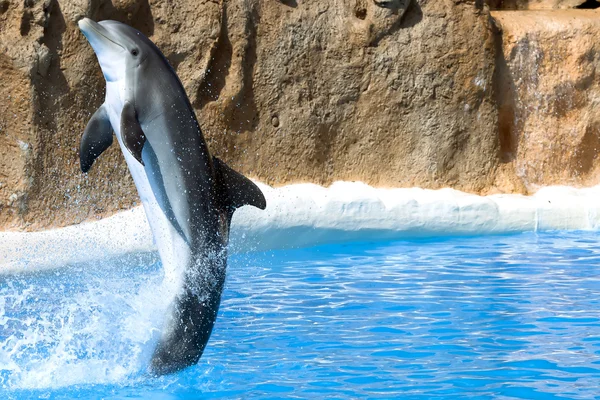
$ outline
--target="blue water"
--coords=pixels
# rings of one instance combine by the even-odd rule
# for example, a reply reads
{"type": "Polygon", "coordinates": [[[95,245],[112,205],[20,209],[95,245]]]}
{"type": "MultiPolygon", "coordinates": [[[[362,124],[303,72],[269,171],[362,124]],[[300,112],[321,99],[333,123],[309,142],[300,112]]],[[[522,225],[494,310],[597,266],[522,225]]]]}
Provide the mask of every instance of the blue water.
{"type": "Polygon", "coordinates": [[[558,233],[337,245],[230,257],[227,285],[215,329],[200,364],[175,375],[153,379],[145,371],[163,305],[156,301],[163,273],[157,261],[147,255],[90,266],[76,266],[49,274],[0,277],[0,398],[129,398],[154,399],[213,398],[372,398],[585,399],[600,398],[600,234],[591,232],[558,233]]]}

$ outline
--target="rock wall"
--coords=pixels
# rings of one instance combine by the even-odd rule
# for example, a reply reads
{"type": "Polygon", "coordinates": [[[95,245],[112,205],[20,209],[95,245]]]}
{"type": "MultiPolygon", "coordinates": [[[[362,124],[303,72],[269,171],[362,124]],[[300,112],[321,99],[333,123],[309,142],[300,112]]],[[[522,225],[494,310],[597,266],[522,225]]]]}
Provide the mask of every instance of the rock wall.
{"type": "Polygon", "coordinates": [[[536,12],[494,12],[493,16],[501,32],[502,50],[497,67],[497,91],[500,120],[499,129],[501,152],[501,159],[510,176],[516,175],[528,191],[533,191],[540,186],[552,184],[579,185],[593,185],[599,183],[600,171],[598,156],[600,149],[600,115],[597,111],[600,104],[600,54],[597,47],[600,36],[600,13],[580,10],[569,10],[561,12],[544,11],[536,12]]]}
{"type": "MultiPolygon", "coordinates": [[[[502,8],[502,2],[488,3],[482,0],[183,0],[176,2],[163,0],[0,0],[0,113],[0,227],[7,229],[34,229],[74,223],[133,206],[138,198],[117,145],[101,156],[88,175],[80,173],[78,159],[79,138],[91,114],[103,102],[104,82],[94,54],[75,24],[84,15],[96,20],[115,19],[133,25],[157,43],[181,77],[212,151],[242,173],[273,185],[304,181],[326,185],[336,180],[360,180],[375,186],[440,188],[445,186],[476,193],[503,192],[527,193],[539,185],[560,181],[569,174],[569,184],[597,184],[596,159],[591,157],[585,174],[576,175],[577,162],[566,165],[568,174],[538,175],[539,165],[523,171],[521,166],[538,163],[540,153],[525,144],[533,135],[524,133],[521,104],[510,95],[529,102],[518,84],[508,92],[505,87],[516,64],[507,49],[510,28],[494,24],[488,6],[502,8]]],[[[577,125],[578,135],[588,126],[577,125]]],[[[580,90],[593,90],[595,83],[580,90]]],[[[573,87],[580,91],[576,76],[573,87]]]]}
{"type": "Polygon", "coordinates": [[[328,184],[335,180],[361,180],[380,186],[454,187],[475,192],[485,190],[491,183],[498,158],[497,111],[491,94],[495,45],[487,11],[475,1],[343,0],[273,0],[181,1],[176,4],[163,0],[70,0],[29,0],[3,3],[0,19],[0,41],[9,74],[2,74],[2,80],[11,80],[9,109],[23,107],[2,131],[8,143],[3,146],[2,180],[7,182],[0,191],[2,225],[30,229],[53,225],[64,225],[133,205],[138,197],[116,146],[101,157],[87,177],[78,170],[78,142],[90,114],[103,102],[104,82],[92,51],[75,25],[83,15],[97,20],[114,18],[131,24],[155,40],[182,78],[212,150],[243,173],[274,185],[303,181],[328,184]]]}

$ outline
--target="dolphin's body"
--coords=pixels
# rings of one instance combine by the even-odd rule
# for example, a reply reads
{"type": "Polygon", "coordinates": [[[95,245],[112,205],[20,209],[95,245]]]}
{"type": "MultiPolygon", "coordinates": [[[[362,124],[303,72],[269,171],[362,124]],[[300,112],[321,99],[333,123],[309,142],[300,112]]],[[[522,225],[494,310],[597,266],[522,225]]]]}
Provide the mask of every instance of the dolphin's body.
{"type": "Polygon", "coordinates": [[[86,173],[96,158],[111,145],[114,131],[134,180],[152,230],[164,267],[181,271],[173,298],[172,311],[153,356],[150,368],[153,373],[162,374],[174,372],[197,363],[208,341],[216,318],[225,279],[228,237],[231,218],[236,208],[248,204],[264,209],[267,203],[260,189],[250,181],[210,155],[195,115],[180,81],[158,48],[140,32],[124,24],[114,21],[95,22],[84,17],[78,25],[95,51],[106,80],[106,100],[90,119],[82,138],[80,152],[81,169],[86,173]]]}

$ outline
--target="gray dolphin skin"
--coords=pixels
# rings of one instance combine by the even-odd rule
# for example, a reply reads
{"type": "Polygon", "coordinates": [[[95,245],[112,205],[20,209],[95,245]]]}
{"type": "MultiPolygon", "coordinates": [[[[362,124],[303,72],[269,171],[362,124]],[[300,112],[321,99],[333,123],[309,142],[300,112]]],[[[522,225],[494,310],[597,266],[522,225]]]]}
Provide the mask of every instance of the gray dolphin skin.
{"type": "Polygon", "coordinates": [[[253,182],[230,168],[222,161],[210,155],[195,114],[179,79],[159,49],[143,34],[131,27],[116,21],[94,22],[86,17],[77,23],[95,52],[106,81],[106,99],[88,123],[81,140],[80,159],[82,172],[87,172],[95,160],[112,144],[114,132],[124,155],[144,207],[165,270],[180,271],[171,275],[165,273],[165,280],[173,279],[171,308],[150,364],[151,373],[159,375],[176,372],[198,362],[209,339],[217,314],[225,279],[230,221],[235,210],[245,204],[266,209],[266,201],[262,192],[253,182]]]}

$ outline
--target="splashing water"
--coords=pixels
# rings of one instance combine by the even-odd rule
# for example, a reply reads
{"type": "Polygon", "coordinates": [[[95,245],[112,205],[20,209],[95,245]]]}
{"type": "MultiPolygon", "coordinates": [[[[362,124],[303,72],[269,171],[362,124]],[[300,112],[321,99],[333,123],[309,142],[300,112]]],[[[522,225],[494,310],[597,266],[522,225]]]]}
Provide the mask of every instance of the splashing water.
{"type": "Polygon", "coordinates": [[[121,381],[143,371],[148,362],[162,324],[169,297],[160,291],[165,289],[160,265],[153,257],[147,255],[95,264],[77,265],[45,274],[8,276],[0,278],[0,383],[4,389],[22,389],[66,386],[90,382],[108,383],[121,381]]]}

